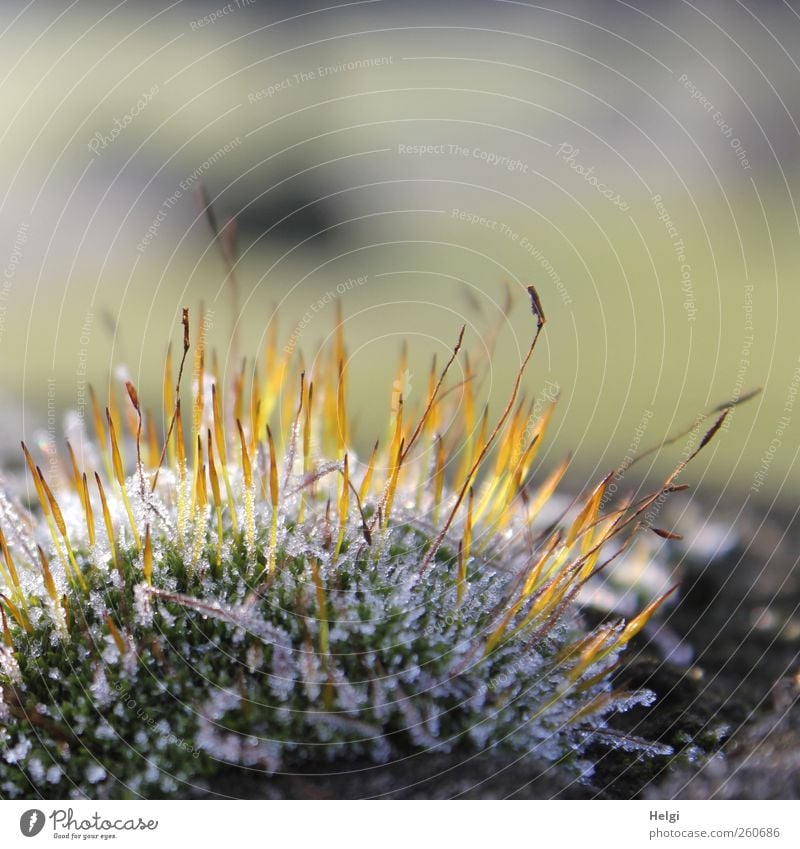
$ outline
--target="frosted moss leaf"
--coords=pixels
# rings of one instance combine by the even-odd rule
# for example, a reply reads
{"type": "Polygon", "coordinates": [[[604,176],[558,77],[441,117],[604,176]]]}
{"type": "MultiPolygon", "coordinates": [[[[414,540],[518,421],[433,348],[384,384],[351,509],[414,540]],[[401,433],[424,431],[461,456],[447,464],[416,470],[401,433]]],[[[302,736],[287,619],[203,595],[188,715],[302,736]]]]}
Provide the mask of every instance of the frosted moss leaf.
{"type": "Polygon", "coordinates": [[[115,389],[102,405],[93,393],[93,432],[64,452],[62,486],[51,483],[24,447],[34,503],[28,510],[4,492],[0,501],[2,645],[0,649],[0,791],[4,796],[183,796],[233,765],[270,774],[370,760],[380,763],[412,752],[495,749],[557,763],[576,778],[592,772],[589,743],[663,756],[668,748],[614,732],[607,723],[611,713],[653,701],[648,691],[618,692],[610,676],[622,652],[665,598],[657,598],[626,622],[616,618],[588,628],[575,598],[584,585],[624,555],[654,501],[676,487],[674,474],[653,494],[606,506],[607,476],[556,525],[540,521],[567,466],[531,476],[553,406],[531,423],[521,378],[546,322],[539,298],[530,290],[536,332],[500,416],[477,418],[469,380],[455,392],[449,367],[465,352],[463,327],[445,367],[433,372],[414,409],[388,385],[389,437],[360,460],[350,442],[345,339],[339,329],[311,374],[270,335],[252,382],[239,374],[225,386],[199,340],[191,361],[188,316],[179,368],[168,356],[164,374],[164,421],[158,424],[130,380],[115,389]],[[191,397],[181,397],[181,374],[192,363],[191,397]]]}

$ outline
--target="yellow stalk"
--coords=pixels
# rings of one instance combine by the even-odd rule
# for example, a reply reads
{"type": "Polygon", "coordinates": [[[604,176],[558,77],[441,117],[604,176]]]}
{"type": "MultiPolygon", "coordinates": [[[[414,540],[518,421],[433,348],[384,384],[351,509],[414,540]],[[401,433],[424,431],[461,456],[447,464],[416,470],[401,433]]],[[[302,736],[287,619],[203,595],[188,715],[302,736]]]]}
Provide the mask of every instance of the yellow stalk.
{"type": "Polygon", "coordinates": [[[264,354],[264,362],[265,378],[263,382],[263,390],[261,394],[261,404],[256,429],[257,434],[263,433],[275,407],[276,399],[280,396],[286,371],[290,358],[290,354],[286,352],[278,359],[278,323],[274,317],[270,323],[270,331],[264,354]]]}
{"type": "Polygon", "coordinates": [[[529,626],[537,617],[548,614],[555,610],[567,592],[573,585],[570,580],[560,580],[558,576],[552,579],[532,605],[522,622],[515,628],[509,636],[510,639],[529,626]]]}
{"type": "Polygon", "coordinates": [[[471,489],[477,474],[478,468],[475,464],[475,460],[485,442],[488,429],[488,406],[485,406],[483,412],[477,440],[470,443],[467,459],[467,467],[471,470],[464,482],[464,486],[468,486],[471,489]]]}
{"type": "Polygon", "coordinates": [[[476,513],[476,521],[479,521],[492,502],[495,494],[499,488],[505,492],[509,464],[515,447],[521,437],[519,432],[523,406],[522,401],[518,406],[509,427],[508,438],[502,441],[498,449],[493,472],[480,500],[476,513]]]}
{"type": "Polygon", "coordinates": [[[5,581],[10,584],[15,591],[19,593],[21,598],[24,598],[21,589],[17,571],[13,560],[7,545],[6,539],[1,527],[0,530],[0,547],[2,550],[3,557],[7,567],[8,573],[8,579],[5,581]]]}
{"type": "Polygon", "coordinates": [[[484,459],[491,449],[495,440],[503,429],[516,403],[523,375],[528,363],[532,356],[542,330],[546,322],[538,296],[533,286],[527,286],[528,291],[531,301],[532,311],[536,319],[537,328],[527,352],[523,358],[517,371],[511,395],[500,417],[490,435],[486,438],[476,456],[464,483],[459,490],[454,504],[443,526],[438,532],[428,548],[420,565],[420,572],[425,572],[428,568],[446,535],[460,505],[466,494],[469,481],[473,478],[484,459]]]}
{"type": "Polygon", "coordinates": [[[110,434],[113,466],[115,475],[128,517],[137,550],[141,549],[141,541],[126,490],[125,481],[124,469],[116,435],[116,431],[110,411],[106,407],[106,415],[110,434]]]}
{"type": "Polygon", "coordinates": [[[178,476],[177,501],[177,530],[178,544],[182,546],[186,519],[186,501],[185,484],[187,469],[185,454],[184,436],[181,412],[181,402],[178,398],[175,409],[175,438],[176,460],[178,476]]]}
{"type": "Polygon", "coordinates": [[[571,459],[568,455],[562,462],[548,477],[542,485],[537,491],[535,496],[528,506],[525,518],[526,523],[530,523],[535,519],[542,508],[550,498],[566,472],[571,459]]]}
{"type": "Polygon", "coordinates": [[[464,481],[471,467],[475,442],[474,430],[475,426],[475,400],[469,355],[465,353],[465,371],[463,401],[463,415],[464,439],[463,458],[457,474],[457,480],[464,481]]]}
{"type": "Polygon", "coordinates": [[[325,369],[323,388],[324,392],[323,403],[323,447],[326,452],[334,453],[338,444],[337,425],[337,397],[336,376],[336,366],[332,362],[329,368],[325,369]]]}
{"type": "Polygon", "coordinates": [[[593,637],[589,639],[576,664],[566,676],[571,683],[575,683],[592,664],[597,658],[598,652],[607,641],[613,630],[614,625],[606,625],[593,637]]]}
{"type": "Polygon", "coordinates": [[[335,321],[336,323],[334,335],[334,346],[335,362],[342,363],[346,360],[346,351],[344,337],[344,323],[342,305],[340,300],[335,301],[335,321]]]}
{"type": "Polygon", "coordinates": [[[193,370],[193,385],[195,392],[192,422],[192,439],[200,435],[204,401],[205,340],[204,326],[205,318],[205,307],[201,305],[199,315],[197,339],[194,355],[193,370]]]}
{"type": "Polygon", "coordinates": [[[199,433],[194,441],[195,447],[193,454],[193,465],[194,473],[189,514],[190,518],[195,516],[198,502],[198,495],[200,484],[200,468],[202,464],[202,445],[199,433]]]}
{"type": "Polygon", "coordinates": [[[126,641],[114,623],[110,615],[106,615],[105,622],[116,646],[120,654],[125,654],[128,650],[128,646],[126,641]]]}
{"type": "Polygon", "coordinates": [[[110,513],[103,486],[99,476],[95,471],[95,477],[98,490],[100,497],[105,526],[110,548],[112,563],[121,571],[121,565],[117,562],[115,542],[112,522],[110,513]]]}
{"type": "Polygon", "coordinates": [[[360,503],[363,503],[369,492],[370,485],[373,474],[379,445],[378,441],[376,441],[373,448],[368,462],[366,471],[358,492],[358,498],[360,503]]]}
{"type": "Polygon", "coordinates": [[[545,564],[553,554],[561,540],[561,532],[557,530],[552,534],[544,551],[535,562],[523,584],[521,592],[521,597],[523,600],[527,598],[537,589],[542,572],[545,564]]]}
{"type": "Polygon", "coordinates": [[[138,406],[138,399],[135,388],[131,382],[126,381],[126,389],[133,406],[127,405],[123,405],[124,420],[129,435],[132,440],[137,443],[137,449],[140,436],[141,423],[140,418],[141,412],[138,406]],[[133,389],[133,394],[130,393],[133,389]]]}
{"type": "Polygon", "coordinates": [[[274,308],[269,323],[269,331],[264,349],[264,368],[267,381],[273,373],[277,360],[279,329],[277,314],[274,308]]]}
{"type": "Polygon", "coordinates": [[[402,345],[400,358],[398,364],[396,375],[392,385],[392,390],[390,404],[390,408],[392,412],[396,413],[400,404],[402,403],[402,399],[404,387],[404,376],[407,370],[407,346],[404,340],[402,345]]]}
{"type": "Polygon", "coordinates": [[[199,362],[195,376],[196,393],[193,412],[193,436],[200,437],[204,407],[204,381],[205,377],[204,360],[204,352],[200,351],[199,362]]]}
{"type": "MultiPolygon", "coordinates": [[[[676,585],[650,604],[628,623],[618,638],[608,651],[618,647],[623,647],[645,626],[652,616],[665,601],[670,596],[677,590],[678,586],[676,585]]],[[[601,656],[605,656],[606,652],[601,656]]]]}
{"type": "Polygon", "coordinates": [[[113,473],[110,459],[107,448],[107,441],[105,429],[99,405],[92,386],[90,384],[89,389],[93,412],[97,443],[100,448],[105,471],[108,480],[113,480],[113,473]]]}
{"type": "Polygon", "coordinates": [[[579,574],[579,580],[585,580],[592,573],[601,554],[603,545],[612,534],[617,519],[612,515],[604,518],[603,520],[597,522],[592,532],[594,541],[593,548],[585,552],[586,561],[579,574]]]}
{"type": "Polygon", "coordinates": [[[246,360],[243,359],[241,367],[234,380],[233,395],[233,416],[234,420],[242,421],[243,415],[243,406],[246,360]]]}
{"type": "MultiPolygon", "coordinates": [[[[555,403],[549,405],[537,422],[527,446],[521,454],[515,449],[509,451],[507,471],[501,488],[489,513],[488,522],[491,529],[486,539],[491,538],[499,529],[507,524],[511,514],[509,508],[525,482],[531,466],[537,455],[542,441],[542,437],[555,409],[555,403]]],[[[536,515],[546,499],[538,500],[532,515],[536,515]]],[[[516,438],[513,445],[518,445],[516,438]]],[[[524,432],[519,438],[523,438],[524,432]]]]}
{"type": "MultiPolygon", "coordinates": [[[[544,565],[555,549],[559,540],[559,535],[557,531],[551,538],[550,543],[534,564],[523,586],[519,596],[506,613],[502,620],[489,637],[485,651],[485,655],[490,654],[505,633],[512,620],[536,586],[544,565]]],[[[516,634],[530,619],[526,618],[522,625],[515,628],[510,636],[516,634]]],[[[556,586],[555,580],[551,588],[556,586]]],[[[537,609],[536,614],[541,611],[537,609]]]]}
{"type": "MultiPolygon", "coordinates": [[[[279,418],[279,422],[290,422],[289,428],[284,430],[279,430],[279,440],[280,438],[279,450],[284,450],[296,432],[296,427],[300,420],[305,392],[303,384],[304,380],[304,372],[301,371],[300,381],[301,381],[300,403],[293,416],[294,402],[291,393],[284,390],[284,386],[279,386],[277,392],[272,398],[282,397],[283,402],[279,418]]],[[[274,407],[278,404],[274,401],[268,407],[274,407]]],[[[287,378],[286,385],[290,382],[287,378]]]]}
{"type": "MultiPolygon", "coordinates": [[[[113,420],[118,420],[119,416],[119,409],[115,394],[112,388],[109,386],[108,404],[106,408],[107,412],[107,419],[108,417],[108,410],[110,409],[113,420]]],[[[113,456],[112,458],[112,464],[113,462],[113,456]]]]}
{"type": "Polygon", "coordinates": [[[82,500],[82,494],[81,479],[76,460],[72,447],[69,441],[66,441],[66,444],[70,460],[70,464],[72,475],[72,481],[73,487],[82,500]]]}
{"type": "Polygon", "coordinates": [[[522,483],[527,476],[531,466],[537,455],[544,435],[555,411],[556,405],[553,401],[546,409],[536,424],[528,448],[519,464],[518,478],[522,483]]]}
{"type": "Polygon", "coordinates": [[[490,635],[484,650],[484,656],[488,656],[494,649],[502,637],[511,621],[521,606],[523,600],[517,600],[506,613],[498,625],[490,635]]]}
{"type": "Polygon", "coordinates": [[[339,499],[338,508],[340,529],[333,559],[334,563],[338,559],[344,540],[349,511],[349,464],[348,455],[345,453],[344,462],[342,487],[339,499]]]}
{"type": "Polygon", "coordinates": [[[71,565],[63,550],[50,508],[50,503],[44,491],[38,469],[33,462],[32,458],[24,442],[21,443],[29,471],[33,479],[38,499],[44,516],[47,522],[50,533],[59,559],[62,563],[66,574],[70,575],[71,565]]]}
{"type": "Polygon", "coordinates": [[[388,483],[384,517],[383,528],[388,527],[390,517],[398,481],[400,471],[402,464],[402,454],[404,445],[404,441],[401,439],[394,462],[392,466],[390,478],[388,483]]]}
{"type": "Polygon", "coordinates": [[[10,630],[9,629],[5,613],[5,612],[0,605],[0,616],[2,619],[3,637],[6,647],[13,650],[14,645],[10,630]]]}
{"type": "Polygon", "coordinates": [[[19,626],[28,633],[32,633],[33,629],[26,615],[8,598],[4,594],[0,593],[0,597],[19,626]]]}
{"type": "Polygon", "coordinates": [[[503,441],[499,447],[495,462],[494,477],[499,477],[515,462],[514,455],[523,436],[521,432],[521,425],[524,408],[524,399],[522,399],[519,404],[509,427],[508,439],[503,441]]]}
{"type": "Polygon", "coordinates": [[[182,407],[180,400],[177,400],[175,410],[175,422],[174,431],[176,459],[179,481],[182,483],[185,477],[186,471],[186,461],[185,450],[184,433],[182,421],[181,407],[182,407]]]}
{"type": "Polygon", "coordinates": [[[344,363],[340,359],[338,369],[337,404],[337,456],[341,456],[344,452],[348,443],[346,408],[345,376],[344,363]]]}
{"type": "Polygon", "coordinates": [[[93,513],[91,502],[89,495],[87,477],[85,472],[82,477],[82,498],[86,520],[87,530],[90,546],[94,548],[95,542],[95,529],[93,513]]]}
{"type": "MultiPolygon", "coordinates": [[[[403,419],[404,405],[403,396],[399,395],[395,412],[395,417],[393,433],[389,448],[389,453],[390,463],[398,453],[398,448],[402,439],[403,431],[403,419]]],[[[394,472],[394,468],[390,467],[388,477],[390,480],[394,472]]]]}
{"type": "Polygon", "coordinates": [[[163,405],[165,420],[165,433],[170,434],[168,439],[167,442],[167,450],[168,464],[170,468],[175,468],[175,452],[174,443],[175,435],[169,431],[175,406],[174,388],[172,381],[172,346],[170,342],[165,362],[162,393],[163,397],[163,405]]]}
{"type": "Polygon", "coordinates": [[[209,470],[209,475],[217,520],[217,532],[218,536],[217,545],[217,567],[221,569],[222,555],[223,529],[222,512],[222,503],[219,482],[214,459],[211,430],[207,430],[207,447],[209,470]]]}
{"type": "Polygon", "coordinates": [[[245,519],[245,539],[248,550],[252,552],[255,544],[255,532],[254,509],[252,483],[252,470],[245,437],[240,420],[236,419],[236,423],[240,439],[244,485],[245,519]]]}
{"type": "Polygon", "coordinates": [[[206,484],[206,466],[201,460],[200,439],[198,435],[198,467],[195,479],[195,486],[196,496],[195,501],[197,509],[193,509],[194,523],[194,534],[192,554],[192,568],[199,561],[205,539],[205,528],[206,522],[205,511],[208,502],[206,484]]]}
{"type": "Polygon", "coordinates": [[[582,553],[586,553],[591,549],[592,535],[590,527],[596,519],[604,492],[611,478],[612,472],[597,486],[568,530],[566,544],[570,547],[583,532],[589,528],[582,541],[582,553]]]}
{"type": "Polygon", "coordinates": [[[250,452],[255,455],[258,442],[258,434],[262,431],[258,430],[260,409],[261,405],[259,377],[257,364],[254,368],[254,372],[252,380],[250,404],[250,452]]]}
{"type": "Polygon", "coordinates": [[[152,468],[156,468],[159,462],[160,454],[154,420],[151,411],[147,409],[146,414],[146,429],[148,456],[148,461],[147,465],[152,468]]]}
{"type": "Polygon", "coordinates": [[[46,498],[39,479],[35,465],[25,443],[21,441],[21,446],[24,454],[27,466],[33,480],[39,502],[45,515],[49,516],[49,512],[46,498]]]}
{"type": "Polygon", "coordinates": [[[66,526],[59,506],[38,465],[36,471],[38,475],[46,496],[52,517],[62,537],[67,550],[69,561],[72,567],[74,573],[85,592],[88,588],[86,582],[77,563],[67,532],[66,526]]]}
{"type": "Polygon", "coordinates": [[[220,461],[231,520],[233,534],[238,537],[238,525],[234,500],[227,467],[226,446],[224,428],[224,420],[220,408],[220,403],[216,385],[212,386],[213,414],[216,446],[220,461]]]}
{"type": "Polygon", "coordinates": [[[31,628],[27,613],[28,606],[26,597],[21,588],[15,564],[7,545],[5,536],[0,528],[0,545],[7,570],[3,569],[5,579],[10,585],[12,589],[12,595],[19,602],[22,609],[21,613],[24,621],[26,630],[30,631],[31,628]]]}

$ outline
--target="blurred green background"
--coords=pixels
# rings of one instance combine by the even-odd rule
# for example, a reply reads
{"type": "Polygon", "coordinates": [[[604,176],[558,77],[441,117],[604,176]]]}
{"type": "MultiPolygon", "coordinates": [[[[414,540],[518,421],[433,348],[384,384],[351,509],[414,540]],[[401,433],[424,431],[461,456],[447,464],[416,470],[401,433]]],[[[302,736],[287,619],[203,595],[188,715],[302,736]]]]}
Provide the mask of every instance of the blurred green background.
{"type": "MultiPolygon", "coordinates": [[[[6,445],[14,450],[20,435],[53,438],[67,409],[85,404],[87,380],[102,387],[118,362],[157,407],[166,346],[179,338],[180,307],[204,302],[210,314],[209,340],[229,372],[232,314],[221,261],[195,191],[202,181],[221,218],[236,217],[239,229],[240,330],[244,352],[261,344],[279,306],[281,341],[296,336],[308,359],[331,330],[338,298],[347,321],[351,397],[362,447],[382,434],[397,352],[408,337],[411,399],[424,395],[430,356],[447,352],[464,320],[474,346],[500,318],[507,285],[516,303],[501,331],[484,392],[498,410],[534,327],[523,287],[536,284],[550,322],[524,387],[531,398],[549,381],[559,384],[562,398],[543,462],[547,465],[575,450],[574,487],[615,466],[629,449],[642,419],[651,412],[642,447],[690,424],[696,413],[762,385],[763,394],[735,412],[724,435],[686,477],[721,498],[795,504],[800,480],[800,375],[798,211],[800,19],[796,3],[555,3],[548,7],[521,2],[292,4],[242,1],[223,3],[4,3],[0,21],[2,277],[0,284],[0,360],[6,445]]],[[[679,444],[642,473],[659,474],[680,456],[679,444]]]]}

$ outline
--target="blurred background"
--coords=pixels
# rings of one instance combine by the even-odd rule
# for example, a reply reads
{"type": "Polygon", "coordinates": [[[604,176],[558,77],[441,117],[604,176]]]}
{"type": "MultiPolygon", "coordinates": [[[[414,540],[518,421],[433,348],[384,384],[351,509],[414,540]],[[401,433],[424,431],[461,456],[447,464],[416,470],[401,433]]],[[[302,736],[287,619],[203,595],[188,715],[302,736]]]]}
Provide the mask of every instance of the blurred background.
{"type": "MultiPolygon", "coordinates": [[[[800,175],[800,3],[775,0],[523,2],[519,0],[300,2],[6,2],[0,12],[0,378],[5,453],[39,427],[59,436],[66,410],[86,411],[88,382],[102,388],[120,362],[152,406],[158,406],[164,357],[170,339],[180,342],[180,307],[206,304],[208,337],[227,375],[239,369],[231,343],[235,323],[245,353],[261,345],[280,312],[278,338],[311,358],[334,326],[337,301],[345,316],[352,406],[360,410],[356,439],[362,449],[382,434],[401,339],[410,341],[406,394],[425,393],[430,357],[447,354],[464,320],[472,346],[499,333],[484,394],[499,410],[534,327],[523,288],[536,285],[550,322],[524,385],[531,398],[557,385],[561,399],[542,461],[546,467],[575,451],[571,483],[576,490],[618,464],[633,446],[646,447],[689,425],[697,413],[762,386],[763,394],[734,411],[723,435],[685,476],[716,503],[796,506],[800,472],[800,335],[795,325],[800,307],[800,223],[796,201],[800,175]],[[197,194],[202,183],[221,221],[235,216],[238,226],[238,313],[234,315],[226,271],[197,194]]],[[[680,457],[680,442],[639,474],[660,475],[680,457]]]]}

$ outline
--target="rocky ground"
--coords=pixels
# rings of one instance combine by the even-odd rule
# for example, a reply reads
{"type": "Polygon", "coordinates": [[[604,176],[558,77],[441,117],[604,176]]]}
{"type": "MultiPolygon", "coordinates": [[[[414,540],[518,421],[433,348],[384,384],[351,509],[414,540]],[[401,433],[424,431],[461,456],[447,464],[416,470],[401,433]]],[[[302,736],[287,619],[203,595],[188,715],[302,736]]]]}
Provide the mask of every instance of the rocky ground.
{"type": "Polygon", "coordinates": [[[616,723],[618,731],[672,744],[677,754],[671,758],[644,758],[638,754],[596,752],[600,763],[594,776],[582,784],[563,776],[556,767],[488,752],[473,758],[462,753],[415,755],[385,766],[359,762],[341,770],[271,777],[232,772],[198,795],[291,798],[688,798],[797,798],[800,794],[800,573],[792,541],[800,535],[800,520],[788,510],[763,512],[755,508],[743,516],[733,513],[728,519],[736,529],[737,543],[721,557],[708,548],[683,557],[681,598],[666,623],[673,634],[695,649],[694,661],[681,665],[663,661],[663,644],[643,638],[631,648],[617,680],[627,687],[647,686],[659,696],[654,706],[620,715],[616,723]]]}

